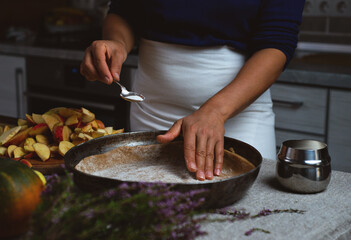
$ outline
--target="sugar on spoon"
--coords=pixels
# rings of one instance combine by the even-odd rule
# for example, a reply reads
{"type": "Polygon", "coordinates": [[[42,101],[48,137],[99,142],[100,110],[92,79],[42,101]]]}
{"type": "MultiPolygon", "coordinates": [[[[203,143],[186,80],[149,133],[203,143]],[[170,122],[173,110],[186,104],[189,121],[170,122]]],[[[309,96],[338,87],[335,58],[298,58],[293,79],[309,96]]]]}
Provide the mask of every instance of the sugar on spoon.
{"type": "Polygon", "coordinates": [[[121,91],[120,96],[125,100],[132,102],[140,102],[144,100],[146,98],[143,95],[138,93],[129,91],[121,84],[116,79],[112,80],[119,85],[121,89],[121,91]]]}

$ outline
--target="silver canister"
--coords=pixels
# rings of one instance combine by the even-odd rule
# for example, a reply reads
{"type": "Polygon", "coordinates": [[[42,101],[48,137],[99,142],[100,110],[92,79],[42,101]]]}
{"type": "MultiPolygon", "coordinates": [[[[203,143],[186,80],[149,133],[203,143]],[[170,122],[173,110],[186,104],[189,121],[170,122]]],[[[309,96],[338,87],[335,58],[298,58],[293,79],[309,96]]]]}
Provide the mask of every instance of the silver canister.
{"type": "Polygon", "coordinates": [[[283,142],[277,156],[276,173],[276,177],[282,186],[292,191],[302,193],[315,193],[320,192],[326,189],[330,181],[331,175],[331,161],[326,144],[315,140],[290,140],[283,142]]]}

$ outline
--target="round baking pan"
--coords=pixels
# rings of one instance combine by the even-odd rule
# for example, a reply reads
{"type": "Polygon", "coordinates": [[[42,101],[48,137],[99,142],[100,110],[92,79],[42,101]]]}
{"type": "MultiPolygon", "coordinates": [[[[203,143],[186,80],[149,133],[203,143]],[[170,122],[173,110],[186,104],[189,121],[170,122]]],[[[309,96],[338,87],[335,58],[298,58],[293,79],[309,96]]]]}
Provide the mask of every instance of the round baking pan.
{"type": "MultiPolygon", "coordinates": [[[[116,186],[123,182],[119,180],[88,174],[78,170],[74,167],[86,157],[106,152],[120,146],[132,146],[156,144],[156,136],[166,131],[149,131],[147,132],[132,132],[105,136],[90,140],[74,147],[65,154],[65,164],[68,170],[73,173],[73,178],[75,183],[80,189],[91,192],[100,191],[116,186]]],[[[244,157],[256,167],[252,170],[238,176],[227,178],[217,181],[200,181],[197,183],[176,183],[174,188],[181,191],[187,191],[197,189],[206,189],[203,194],[206,200],[203,207],[208,208],[219,208],[227,206],[242,198],[255,181],[260,169],[262,161],[262,156],[255,148],[241,141],[231,138],[225,137],[224,142],[224,149],[234,148],[236,153],[244,157]]],[[[182,140],[180,137],[176,140],[182,140]]]]}

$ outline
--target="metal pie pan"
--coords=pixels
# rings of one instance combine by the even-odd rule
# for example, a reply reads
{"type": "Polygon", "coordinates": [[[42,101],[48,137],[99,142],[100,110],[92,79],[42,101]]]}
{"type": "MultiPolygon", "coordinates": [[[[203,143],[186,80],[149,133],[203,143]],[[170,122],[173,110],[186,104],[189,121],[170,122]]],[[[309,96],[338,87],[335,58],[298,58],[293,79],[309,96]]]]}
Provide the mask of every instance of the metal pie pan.
{"type": "MultiPolygon", "coordinates": [[[[156,136],[166,131],[148,131],[146,132],[131,132],[105,136],[90,140],[74,147],[66,153],[64,158],[66,167],[69,171],[73,173],[73,178],[76,185],[82,190],[91,192],[102,191],[110,188],[115,187],[123,182],[130,182],[128,181],[122,181],[115,179],[92,175],[80,171],[75,168],[78,163],[86,157],[93,155],[104,153],[120,146],[132,146],[156,144],[156,136]]],[[[188,191],[196,189],[207,189],[203,194],[206,200],[203,207],[208,208],[221,208],[232,204],[242,198],[252,185],[257,177],[262,163],[262,156],[255,148],[248,144],[232,138],[224,137],[224,149],[233,147],[238,154],[244,157],[252,163],[255,167],[254,169],[238,176],[228,178],[218,181],[208,181],[195,183],[176,183],[174,188],[181,191],[188,191]]],[[[182,140],[181,137],[176,140],[182,140]]]]}

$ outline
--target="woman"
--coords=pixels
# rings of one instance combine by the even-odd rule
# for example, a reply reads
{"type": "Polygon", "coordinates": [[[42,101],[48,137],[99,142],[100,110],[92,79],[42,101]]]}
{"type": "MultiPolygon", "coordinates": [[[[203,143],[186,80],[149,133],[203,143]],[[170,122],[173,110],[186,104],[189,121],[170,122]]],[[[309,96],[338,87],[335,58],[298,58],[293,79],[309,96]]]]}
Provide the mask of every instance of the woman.
{"type": "Polygon", "coordinates": [[[298,27],[301,21],[304,0],[250,0],[246,1],[230,0],[211,1],[183,0],[112,0],[109,12],[103,24],[103,40],[96,41],[87,49],[81,67],[81,73],[90,81],[99,80],[111,85],[113,77],[118,80],[122,65],[134,45],[135,39],[140,39],[138,71],[132,85],[132,90],[143,94],[147,99],[142,103],[132,104],[130,118],[131,130],[169,130],[166,134],[158,136],[158,141],[162,143],[171,141],[181,133],[184,138],[184,153],[188,171],[195,172],[198,180],[212,179],[214,175],[220,175],[223,159],[224,135],[244,141],[256,147],[265,158],[275,158],[274,114],[269,89],[292,57],[297,43],[298,27]]]}

